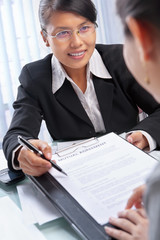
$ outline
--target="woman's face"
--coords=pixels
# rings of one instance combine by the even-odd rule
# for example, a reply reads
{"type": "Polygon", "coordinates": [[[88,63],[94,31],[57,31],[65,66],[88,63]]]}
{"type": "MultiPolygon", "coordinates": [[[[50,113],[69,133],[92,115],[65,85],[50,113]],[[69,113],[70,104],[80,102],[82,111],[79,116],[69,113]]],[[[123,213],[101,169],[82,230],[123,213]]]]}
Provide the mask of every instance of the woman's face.
{"type": "Polygon", "coordinates": [[[141,58],[141,48],[138,47],[137,43],[133,37],[126,37],[125,40],[123,52],[124,57],[126,64],[128,68],[131,72],[132,74],[142,87],[143,87],[149,92],[150,92],[157,101],[160,102],[160,52],[159,41],[157,41],[153,42],[152,46],[153,50],[151,54],[150,55],[150,59],[144,64],[141,58]],[[146,80],[145,82],[146,77],[148,77],[151,83],[147,84],[146,80]]]}
{"type": "Polygon", "coordinates": [[[95,47],[96,35],[96,31],[94,30],[90,35],[85,37],[81,37],[77,32],[76,30],[78,30],[84,26],[92,24],[89,20],[79,15],[73,14],[75,13],[65,12],[60,12],[56,11],[50,19],[50,21],[48,25],[47,26],[46,30],[49,35],[53,35],[53,36],[62,31],[69,30],[75,30],[72,35],[71,38],[65,41],[61,41],[56,38],[51,38],[51,37],[47,35],[47,42],[48,44],[51,48],[53,53],[56,57],[61,63],[66,70],[66,71],[72,69],[79,69],[84,68],[87,64],[93,52],[95,47]]]}

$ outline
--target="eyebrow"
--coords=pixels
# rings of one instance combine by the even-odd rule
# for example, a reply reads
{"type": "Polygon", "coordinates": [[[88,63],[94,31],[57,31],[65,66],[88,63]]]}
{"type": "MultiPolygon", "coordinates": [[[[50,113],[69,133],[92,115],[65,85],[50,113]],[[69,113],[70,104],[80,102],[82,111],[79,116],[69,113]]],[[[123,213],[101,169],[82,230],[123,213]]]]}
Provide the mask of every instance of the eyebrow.
{"type": "MultiPolygon", "coordinates": [[[[59,31],[68,29],[72,29],[72,28],[67,26],[64,26],[60,27],[56,27],[54,30],[52,33],[52,35],[54,31],[55,32],[56,30],[56,32],[59,31]]],[[[77,26],[77,28],[78,28],[89,22],[90,21],[86,21],[82,23],[77,26]]]]}

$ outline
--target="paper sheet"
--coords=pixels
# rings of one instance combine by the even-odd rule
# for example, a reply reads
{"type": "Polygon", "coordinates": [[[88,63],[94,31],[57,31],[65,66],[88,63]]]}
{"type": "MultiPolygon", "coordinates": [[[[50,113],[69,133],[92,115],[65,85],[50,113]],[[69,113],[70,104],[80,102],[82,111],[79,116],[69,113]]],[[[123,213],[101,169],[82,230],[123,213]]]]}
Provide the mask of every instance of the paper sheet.
{"type": "Polygon", "coordinates": [[[27,224],[31,224],[37,223],[40,225],[44,224],[45,223],[56,219],[60,217],[61,217],[61,215],[57,210],[43,194],[39,191],[35,187],[31,182],[23,184],[17,186],[17,189],[23,212],[24,218],[27,224]]]}
{"type": "Polygon", "coordinates": [[[7,197],[4,197],[0,198],[0,239],[3,240],[9,240],[13,239],[20,240],[34,240],[36,239],[41,240],[45,240],[45,238],[39,230],[33,225],[29,225],[29,226],[24,223],[24,221],[21,210],[20,210],[10,198],[6,196],[7,197]]]}
{"type": "Polygon", "coordinates": [[[107,135],[99,138],[98,142],[92,142],[86,146],[82,146],[66,155],[63,152],[63,156],[54,155],[54,158],[62,168],[68,174],[67,178],[53,168],[48,171],[67,189],[67,190],[100,224],[105,224],[110,216],[117,216],[117,212],[124,209],[127,200],[134,188],[145,182],[146,178],[157,163],[157,161],[151,157],[119,137],[113,133],[107,135]]]}

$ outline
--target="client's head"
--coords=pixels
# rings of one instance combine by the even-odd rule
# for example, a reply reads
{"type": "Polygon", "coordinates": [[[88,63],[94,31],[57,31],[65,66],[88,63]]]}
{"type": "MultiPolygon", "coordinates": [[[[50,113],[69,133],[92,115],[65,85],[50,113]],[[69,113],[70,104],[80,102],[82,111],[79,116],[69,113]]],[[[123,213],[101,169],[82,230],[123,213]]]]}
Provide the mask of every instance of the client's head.
{"type": "Polygon", "coordinates": [[[124,57],[127,65],[130,70],[140,84],[150,92],[151,92],[156,99],[160,102],[160,16],[159,12],[160,6],[160,0],[117,0],[117,9],[118,13],[121,18],[124,28],[125,39],[124,48],[124,57]]]}

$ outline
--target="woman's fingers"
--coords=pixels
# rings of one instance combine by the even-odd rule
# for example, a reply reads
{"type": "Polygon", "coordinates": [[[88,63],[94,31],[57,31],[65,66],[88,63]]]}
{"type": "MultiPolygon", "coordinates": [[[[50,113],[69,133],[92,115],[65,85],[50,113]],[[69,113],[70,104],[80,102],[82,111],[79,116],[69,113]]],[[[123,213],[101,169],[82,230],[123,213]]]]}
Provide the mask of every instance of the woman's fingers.
{"type": "MultiPolygon", "coordinates": [[[[26,148],[24,147],[22,147],[19,153],[18,157],[19,165],[23,172],[26,174],[34,176],[39,176],[43,174],[49,170],[51,168],[51,164],[47,161],[26,148]]],[[[31,143],[37,148],[43,152],[43,154],[47,155],[48,153],[48,159],[50,159],[51,154],[51,150],[50,146],[46,143],[40,140],[30,140],[31,143]]]]}
{"type": "Polygon", "coordinates": [[[51,159],[52,157],[52,152],[51,148],[48,144],[48,143],[45,142],[40,140],[29,140],[31,143],[32,144],[40,150],[41,150],[44,155],[47,159],[51,159]]]}
{"type": "Polygon", "coordinates": [[[131,133],[127,138],[127,141],[131,143],[137,147],[141,149],[147,148],[149,145],[147,138],[140,132],[135,132],[131,133]]]}

